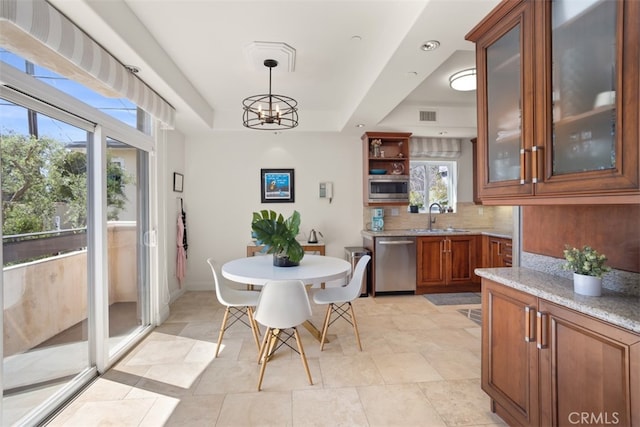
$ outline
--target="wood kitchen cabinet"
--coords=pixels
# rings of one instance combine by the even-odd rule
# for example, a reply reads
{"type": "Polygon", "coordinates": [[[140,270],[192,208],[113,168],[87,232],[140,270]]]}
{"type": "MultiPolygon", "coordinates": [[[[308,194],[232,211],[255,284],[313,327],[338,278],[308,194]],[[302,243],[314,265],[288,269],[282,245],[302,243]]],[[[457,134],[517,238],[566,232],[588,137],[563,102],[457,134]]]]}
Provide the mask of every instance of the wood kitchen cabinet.
{"type": "Polygon", "coordinates": [[[511,425],[538,425],[551,426],[584,424],[582,417],[587,416],[590,425],[616,424],[628,426],[640,424],[640,335],[630,332],[583,314],[484,278],[482,284],[483,323],[482,330],[482,388],[492,398],[492,409],[511,425]]]}
{"type": "Polygon", "coordinates": [[[482,236],[483,244],[483,259],[482,266],[487,268],[510,267],[512,266],[512,239],[484,235],[482,236]]]}
{"type": "Polygon", "coordinates": [[[481,380],[482,388],[491,398],[492,409],[510,425],[534,426],[539,425],[537,365],[539,356],[535,340],[535,320],[537,297],[482,279],[482,359],[481,380]]]}
{"type": "Polygon", "coordinates": [[[478,194],[483,204],[546,204],[635,203],[640,202],[640,152],[639,148],[640,122],[638,114],[640,86],[640,43],[640,2],[633,0],[576,2],[567,0],[544,1],[526,0],[504,0],[466,36],[476,44],[478,116],[477,163],[478,194]]]}
{"type": "Polygon", "coordinates": [[[408,182],[409,168],[409,140],[412,133],[378,132],[365,132],[361,138],[362,142],[363,172],[363,190],[364,206],[404,205],[408,205],[408,197],[405,203],[377,201],[373,202],[369,200],[369,188],[368,183],[372,171],[378,172],[374,177],[380,178],[380,175],[406,176],[408,182]],[[373,141],[379,141],[379,147],[374,150],[373,141]]]}
{"type": "Polygon", "coordinates": [[[453,235],[449,236],[430,236],[417,238],[417,294],[447,292],[479,291],[479,279],[474,272],[475,268],[479,266],[480,254],[480,236],[474,235],[453,235]]]}
{"type": "Polygon", "coordinates": [[[553,426],[575,424],[576,412],[600,415],[600,424],[640,425],[640,336],[544,300],[538,302],[538,315],[542,332],[537,344],[540,349],[540,387],[541,425],[553,426]]]}

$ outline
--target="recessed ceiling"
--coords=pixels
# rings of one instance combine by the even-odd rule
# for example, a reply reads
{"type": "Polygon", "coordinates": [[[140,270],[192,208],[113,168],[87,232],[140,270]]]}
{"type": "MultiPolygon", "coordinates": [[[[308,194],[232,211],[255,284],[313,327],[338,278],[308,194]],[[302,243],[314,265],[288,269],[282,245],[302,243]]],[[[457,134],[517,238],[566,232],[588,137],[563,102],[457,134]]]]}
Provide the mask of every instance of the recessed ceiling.
{"type": "MultiPolygon", "coordinates": [[[[425,136],[437,136],[441,131],[437,125],[422,124],[410,117],[398,119],[397,115],[413,106],[437,106],[448,111],[452,108],[475,109],[475,91],[468,93],[455,92],[449,86],[447,73],[474,66],[474,45],[463,38],[500,0],[341,1],[292,0],[288,1],[151,0],[49,0],[58,8],[125,64],[140,68],[139,76],[176,108],[176,128],[187,136],[215,131],[252,132],[243,128],[241,101],[247,96],[267,91],[267,73],[255,65],[257,54],[246,56],[247,47],[256,42],[282,42],[295,50],[295,71],[289,72],[290,51],[280,51],[286,59],[273,70],[273,92],[296,98],[299,103],[300,125],[290,132],[363,132],[356,125],[363,122],[365,130],[389,130],[406,131],[425,136]],[[439,40],[440,48],[426,53],[420,47],[427,40],[439,40]]],[[[475,123],[462,123],[452,123],[447,136],[467,135],[475,123]]]]}

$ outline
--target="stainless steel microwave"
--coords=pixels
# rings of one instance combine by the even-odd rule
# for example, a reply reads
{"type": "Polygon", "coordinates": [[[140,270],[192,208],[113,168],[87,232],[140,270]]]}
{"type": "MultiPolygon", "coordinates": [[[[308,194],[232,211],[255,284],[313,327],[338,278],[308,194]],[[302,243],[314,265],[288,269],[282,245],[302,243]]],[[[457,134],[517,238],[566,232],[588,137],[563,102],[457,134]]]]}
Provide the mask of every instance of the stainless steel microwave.
{"type": "Polygon", "coordinates": [[[387,202],[408,203],[409,199],[409,184],[410,180],[408,175],[369,175],[367,189],[368,187],[368,196],[369,202],[387,202]]]}

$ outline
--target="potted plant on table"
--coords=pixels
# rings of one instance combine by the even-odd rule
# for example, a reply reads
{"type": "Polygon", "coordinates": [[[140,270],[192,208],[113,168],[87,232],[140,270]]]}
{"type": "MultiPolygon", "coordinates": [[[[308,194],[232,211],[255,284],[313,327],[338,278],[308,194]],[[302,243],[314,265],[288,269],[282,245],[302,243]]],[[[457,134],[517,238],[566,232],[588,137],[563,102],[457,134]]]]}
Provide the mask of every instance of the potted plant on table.
{"type": "Polygon", "coordinates": [[[563,252],[566,261],[562,269],[573,271],[574,292],[579,294],[591,296],[600,296],[602,287],[602,276],[612,269],[605,264],[607,260],[605,255],[599,253],[594,249],[587,245],[580,249],[566,245],[563,252]]]}
{"type": "Polygon", "coordinates": [[[273,254],[273,262],[275,266],[289,267],[298,265],[304,256],[304,251],[296,238],[299,232],[300,220],[300,215],[298,211],[294,211],[292,215],[286,219],[280,214],[272,210],[261,210],[263,211],[253,213],[253,217],[251,225],[252,231],[252,236],[256,238],[257,244],[265,246],[264,252],[273,254]]]}
{"type": "Polygon", "coordinates": [[[409,198],[410,212],[413,213],[418,213],[420,208],[423,207],[424,203],[424,199],[422,194],[418,191],[412,190],[410,193],[409,198]]]}

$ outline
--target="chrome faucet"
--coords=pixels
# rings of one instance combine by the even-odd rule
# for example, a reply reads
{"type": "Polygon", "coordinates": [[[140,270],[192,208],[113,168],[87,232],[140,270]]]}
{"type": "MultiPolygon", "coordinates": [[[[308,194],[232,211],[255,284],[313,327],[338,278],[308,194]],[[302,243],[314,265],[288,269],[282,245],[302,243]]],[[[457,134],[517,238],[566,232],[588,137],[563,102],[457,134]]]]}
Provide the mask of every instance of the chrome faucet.
{"type": "Polygon", "coordinates": [[[432,210],[433,206],[438,206],[440,214],[441,212],[442,214],[443,208],[439,203],[435,202],[429,206],[428,211],[429,231],[433,230],[432,229],[432,224],[436,222],[436,218],[432,218],[432,210]]]}

